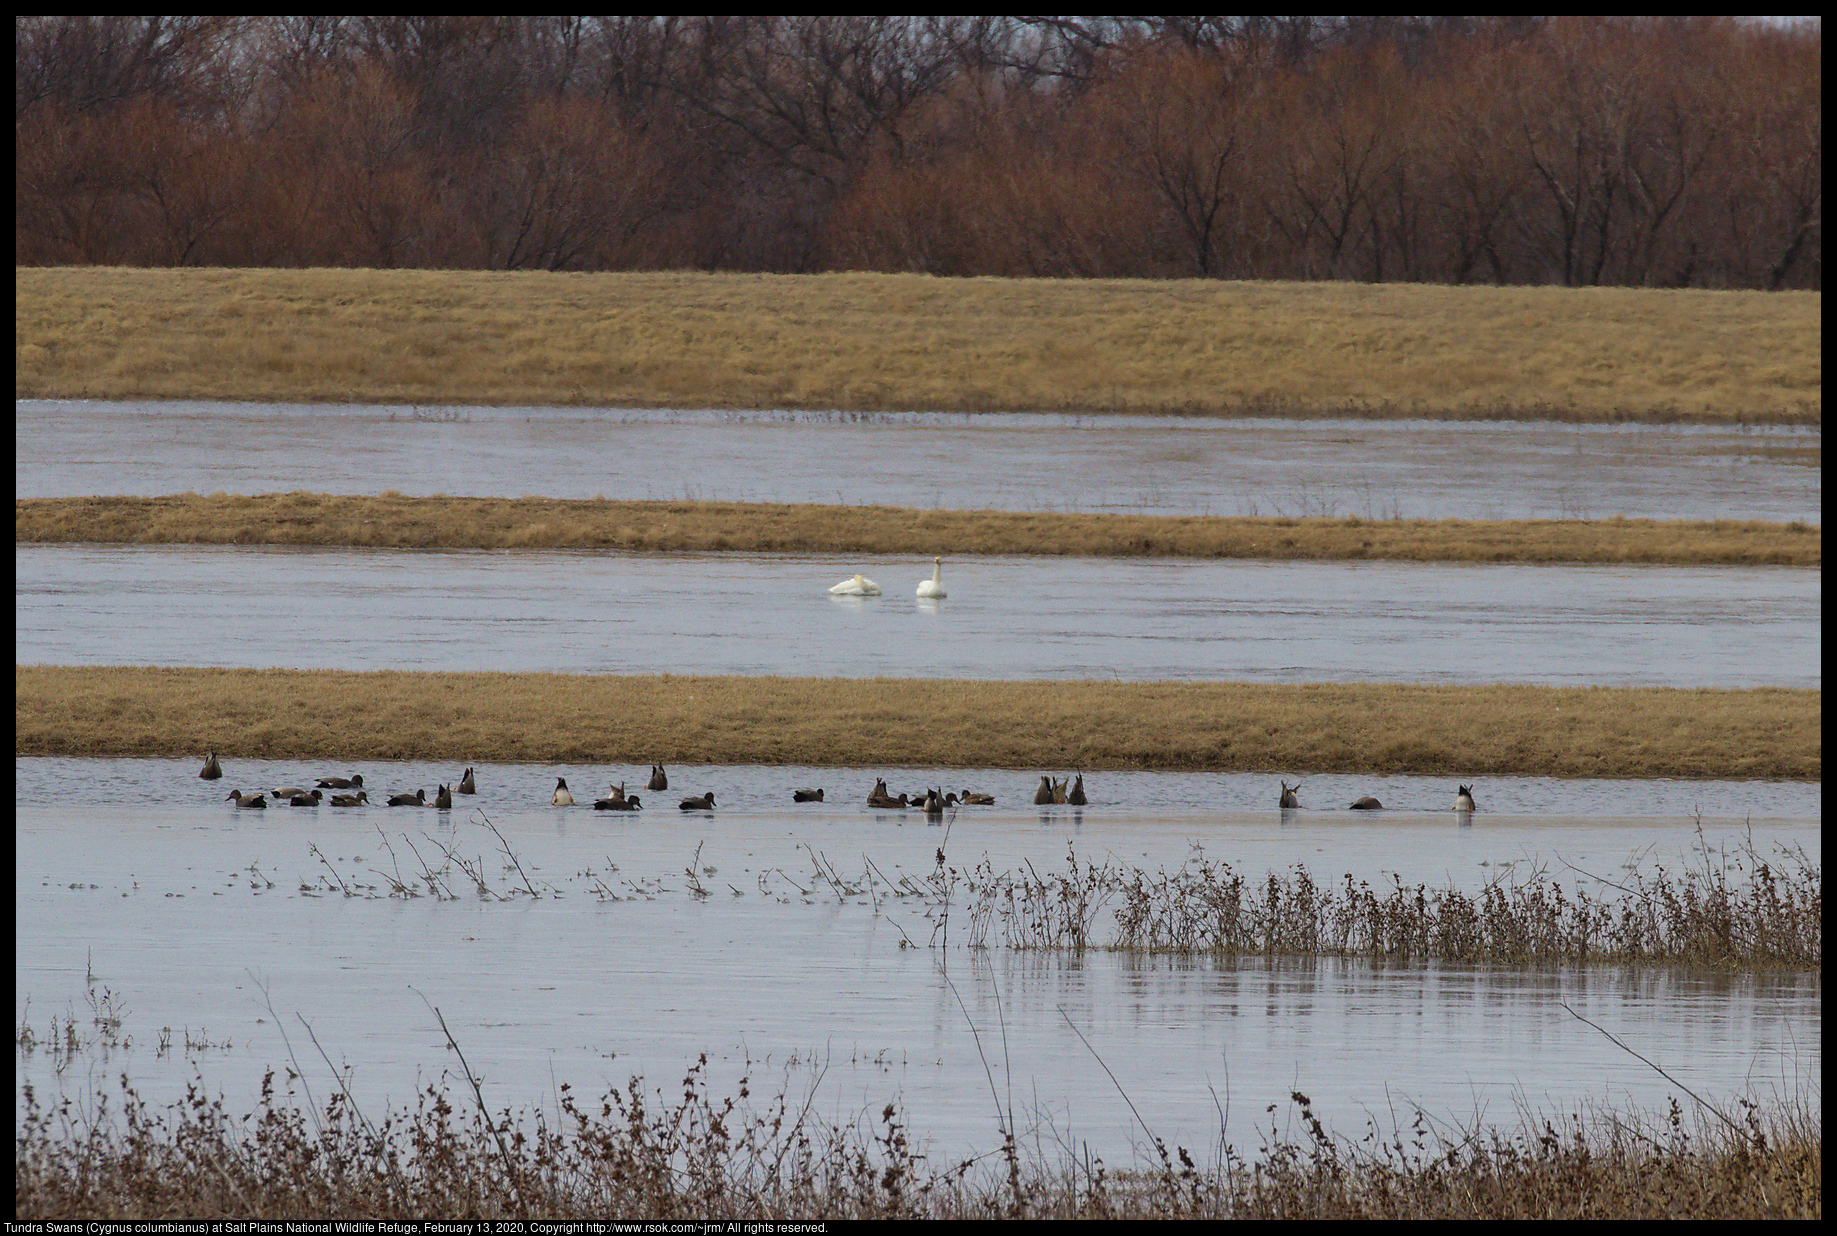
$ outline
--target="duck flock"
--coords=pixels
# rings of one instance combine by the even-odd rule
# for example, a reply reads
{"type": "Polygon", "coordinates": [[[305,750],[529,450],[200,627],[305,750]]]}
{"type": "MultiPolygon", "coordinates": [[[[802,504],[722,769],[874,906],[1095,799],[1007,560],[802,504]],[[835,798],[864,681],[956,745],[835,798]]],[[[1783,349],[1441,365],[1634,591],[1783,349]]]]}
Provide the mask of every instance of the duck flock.
{"type": "MultiPolygon", "coordinates": [[[[361,774],[354,773],[349,777],[320,777],[312,788],[286,786],[250,791],[231,790],[225,799],[244,809],[266,809],[272,801],[296,807],[330,806],[344,808],[372,805],[361,774]]],[[[941,786],[924,788],[915,793],[892,794],[885,779],[879,777],[865,799],[867,807],[885,810],[920,810],[931,815],[964,806],[994,806],[994,796],[972,790],[946,791],[941,786]]],[[[424,788],[389,794],[383,805],[390,807],[428,807],[448,811],[454,804],[454,795],[477,795],[475,768],[468,766],[453,785],[439,784],[431,801],[424,788]]],[[[1034,805],[1069,805],[1082,807],[1088,804],[1082,773],[1067,780],[1043,773],[1032,800],[1034,805]]],[[[643,806],[639,792],[628,792],[626,782],[610,783],[606,795],[592,800],[596,810],[639,811],[643,806]]],[[[717,804],[714,792],[682,798],[677,805],[683,811],[715,811],[717,804]]],[[[1292,786],[1283,780],[1276,805],[1285,812],[1299,808],[1300,781],[1292,786]]],[[[565,779],[558,777],[549,804],[556,807],[579,806],[565,779]]],[[[1459,785],[1452,810],[1469,814],[1477,810],[1471,785],[1459,785]]],[[[665,767],[654,764],[644,790],[654,793],[666,792],[670,785],[665,767]]],[[[224,775],[217,753],[212,751],[198,775],[203,780],[220,780],[224,775]]],[[[798,788],[791,793],[793,803],[824,803],[824,788],[798,788]]],[[[1366,796],[1349,803],[1351,810],[1384,810],[1378,798],[1366,796]]]]}
{"type": "MultiPolygon", "coordinates": [[[[296,807],[355,807],[371,805],[361,773],[349,777],[319,777],[313,787],[284,786],[247,792],[232,790],[225,798],[241,809],[266,809],[272,801],[296,807]]],[[[866,801],[872,807],[902,809],[915,808],[935,813],[962,805],[995,805],[994,796],[969,790],[946,792],[939,786],[914,794],[889,795],[886,781],[878,778],[866,801]]],[[[383,804],[390,807],[431,807],[444,810],[452,808],[454,795],[476,795],[476,770],[469,766],[452,786],[440,783],[431,801],[424,788],[389,795],[383,804]]],[[[627,782],[610,783],[606,796],[593,799],[592,806],[597,810],[634,811],[643,809],[640,793],[627,790],[627,782]]],[[[1081,775],[1077,778],[1069,798],[1064,789],[1066,783],[1042,776],[1043,794],[1058,786],[1059,796],[1036,801],[1085,804],[1081,775]]],[[[714,811],[717,806],[714,792],[682,798],[678,809],[685,811],[714,811]]],[[[580,805],[564,779],[558,776],[549,805],[561,807],[580,805]]],[[[665,792],[670,786],[666,768],[653,764],[645,789],[650,792],[665,792]]],[[[222,780],[224,773],[216,751],[211,752],[198,776],[206,780],[222,780]]],[[[793,803],[824,803],[824,788],[802,788],[792,791],[793,803]]]]}

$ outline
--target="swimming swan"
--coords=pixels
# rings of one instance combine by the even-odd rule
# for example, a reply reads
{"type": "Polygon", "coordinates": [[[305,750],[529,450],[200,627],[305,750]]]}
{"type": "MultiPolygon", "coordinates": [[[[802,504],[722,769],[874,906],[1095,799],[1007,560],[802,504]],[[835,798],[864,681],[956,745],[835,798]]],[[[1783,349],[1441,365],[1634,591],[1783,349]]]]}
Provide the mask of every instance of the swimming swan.
{"type": "Polygon", "coordinates": [[[866,578],[858,572],[852,579],[843,581],[833,586],[828,590],[832,595],[873,596],[882,595],[882,588],[875,582],[866,578]]]}
{"type": "Polygon", "coordinates": [[[934,557],[934,576],[929,580],[920,582],[917,587],[916,595],[921,598],[946,598],[948,594],[941,583],[941,557],[934,557]]]}

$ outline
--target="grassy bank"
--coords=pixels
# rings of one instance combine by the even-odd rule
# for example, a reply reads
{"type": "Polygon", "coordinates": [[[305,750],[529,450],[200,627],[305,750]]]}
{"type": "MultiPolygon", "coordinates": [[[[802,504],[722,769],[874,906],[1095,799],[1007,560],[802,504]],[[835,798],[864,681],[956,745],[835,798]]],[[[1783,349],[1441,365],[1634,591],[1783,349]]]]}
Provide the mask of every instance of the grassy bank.
{"type": "Polygon", "coordinates": [[[1179,281],[944,279],[912,275],[568,274],[411,271],[24,268],[16,270],[16,396],[50,398],[217,398],[273,401],[980,411],[1067,410],[1225,415],[1507,417],[1600,420],[1821,423],[1821,295],[1786,293],[1179,281]]]}
{"type": "Polygon", "coordinates": [[[888,766],[1345,772],[1423,774],[1816,779],[1821,775],[1820,691],[1776,689],[1740,691],[1512,686],[1296,685],[486,674],[29,666],[16,668],[16,754],[178,757],[217,749],[229,758],[396,759],[573,763],[800,764],[870,768],[888,766]]]}
{"type": "Polygon", "coordinates": [[[1821,565],[1821,536],[1816,526],[1735,521],[1577,520],[1497,521],[1173,517],[736,503],[324,495],[304,493],[247,496],[219,494],[142,497],[16,499],[16,542],[361,546],[389,548],[604,549],[631,551],[1025,555],[1274,559],[1391,559],[1439,561],[1697,565],[1821,565]]]}
{"type": "Polygon", "coordinates": [[[1306,1095],[1294,1091],[1289,1111],[1248,1132],[1258,1149],[1165,1147],[1136,1166],[1108,1164],[1001,1129],[989,1154],[960,1160],[932,1157],[895,1103],[846,1125],[819,1118],[795,1095],[749,1101],[748,1083],[724,1099],[709,1092],[703,1057],[675,1093],[644,1091],[637,1078],[596,1098],[561,1084],[553,1111],[483,1113],[463,1084],[430,1083],[410,1107],[367,1111],[361,1096],[338,1095],[321,1111],[303,1111],[271,1075],[259,1095],[228,1105],[194,1085],[186,1101],[150,1106],[123,1080],[120,1092],[48,1110],[25,1088],[16,1145],[16,1215],[35,1220],[206,1218],[310,1219],[359,1213],[374,1219],[487,1218],[700,1220],[715,1215],[744,1219],[1527,1218],[1817,1218],[1821,1216],[1821,1122],[1813,1103],[1762,1109],[1744,1101],[1734,1114],[1654,1116],[1618,1111],[1546,1116],[1524,1111],[1519,1127],[1458,1126],[1423,1113],[1385,1130],[1371,1117],[1359,1142],[1329,1134],[1306,1095]]]}

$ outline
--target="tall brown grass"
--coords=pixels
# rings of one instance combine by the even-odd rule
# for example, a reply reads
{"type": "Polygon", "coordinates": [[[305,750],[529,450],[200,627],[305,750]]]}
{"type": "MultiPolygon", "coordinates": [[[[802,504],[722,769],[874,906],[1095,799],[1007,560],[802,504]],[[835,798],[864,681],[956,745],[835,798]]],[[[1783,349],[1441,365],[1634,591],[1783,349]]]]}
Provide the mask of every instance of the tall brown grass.
{"type": "Polygon", "coordinates": [[[1641,777],[1816,778],[1821,775],[1821,691],[1769,688],[1746,690],[1341,684],[1156,683],[387,672],[16,666],[16,752],[21,755],[199,756],[217,749],[232,777],[235,758],[436,759],[468,764],[495,761],[1029,768],[1365,771],[1379,773],[1641,777]]]}
{"type": "Polygon", "coordinates": [[[1357,1140],[1330,1133],[1304,1093],[1289,1096],[1301,1136],[1284,1135],[1273,1114],[1252,1152],[1225,1141],[1210,1155],[1159,1143],[1144,1163],[1118,1167],[1067,1152],[1059,1162],[1029,1151],[1006,1129],[991,1154],[939,1161],[893,1103],[853,1124],[832,1124],[784,1093],[756,1106],[743,1079],[736,1095],[716,1097],[706,1083],[704,1058],[688,1068],[679,1095],[647,1094],[637,1079],[592,1100],[561,1084],[556,1111],[489,1112],[431,1082],[410,1107],[368,1115],[346,1092],[307,1112],[269,1076],[249,1112],[235,1111],[195,1082],[185,1100],[155,1109],[123,1079],[116,1102],[90,1093],[48,1109],[24,1087],[16,1142],[15,1217],[31,1220],[265,1219],[549,1219],[698,1220],[1156,1218],[1818,1218],[1821,1214],[1821,1123],[1812,1104],[1793,1102],[1766,1109],[1746,1100],[1727,1124],[1687,1116],[1675,1101],[1667,1118],[1614,1110],[1547,1117],[1523,1111],[1518,1128],[1450,1125],[1418,1111],[1408,1123],[1385,1130],[1371,1118],[1357,1140]]]}
{"type": "Polygon", "coordinates": [[[1505,562],[1700,565],[1821,565],[1821,534],[1814,526],[1746,521],[1564,520],[1518,521],[1183,517],[709,502],[633,501],[329,495],[299,492],[287,494],[16,499],[16,541],[363,546],[389,548],[606,549],[633,551],[1019,555],[1505,562]]]}
{"type": "Polygon", "coordinates": [[[16,396],[54,398],[204,398],[339,402],[998,411],[1061,410],[1172,413],[1815,423],[1821,422],[1821,298],[1819,293],[1194,281],[955,279],[893,274],[500,273],[387,270],[230,270],[85,267],[16,269],[16,396]]]}
{"type": "Polygon", "coordinates": [[[1671,868],[1661,864],[1608,875],[1574,872],[1566,885],[1543,870],[1493,880],[1477,892],[1392,881],[1378,889],[1347,874],[1340,885],[1318,884],[1304,865],[1255,877],[1209,857],[1154,874],[1113,860],[1081,863],[1069,846],[1065,869],[1042,874],[1029,863],[1021,871],[961,870],[940,865],[921,889],[941,911],[955,904],[964,923],[957,936],[968,946],[1082,951],[1088,949],[1246,956],[1361,957],[1404,964],[1684,964],[1708,968],[1817,970],[1821,965],[1822,866],[1797,846],[1760,854],[1751,842],[1671,868]]]}

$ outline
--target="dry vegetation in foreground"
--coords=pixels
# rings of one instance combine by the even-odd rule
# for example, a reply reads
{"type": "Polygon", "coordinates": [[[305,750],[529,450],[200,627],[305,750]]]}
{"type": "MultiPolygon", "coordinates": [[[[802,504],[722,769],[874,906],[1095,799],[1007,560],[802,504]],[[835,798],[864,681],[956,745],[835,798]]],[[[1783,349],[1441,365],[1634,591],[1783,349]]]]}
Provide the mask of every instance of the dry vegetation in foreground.
{"type": "Polygon", "coordinates": [[[391,548],[600,549],[626,551],[828,553],[1310,559],[1697,565],[1821,565],[1821,533],[1811,525],[1735,521],[1573,520],[1502,521],[1140,516],[708,502],[633,501],[330,495],[297,492],[289,494],[16,499],[16,542],[309,545],[391,548]]]}
{"type": "Polygon", "coordinates": [[[511,273],[389,270],[234,269],[16,268],[16,396],[22,398],[191,398],[331,402],[978,411],[1066,410],[1162,413],[1821,423],[1821,297],[1820,293],[1331,283],[944,278],[894,274],[511,273]]]}
{"type": "Polygon", "coordinates": [[[1420,774],[1809,779],[1821,777],[1821,691],[1768,688],[1747,690],[1306,684],[1068,682],[250,670],[200,668],[16,666],[17,755],[172,757],[220,750],[225,758],[408,759],[515,762],[817,765],[1349,772],[1420,774]]]}
{"type": "Polygon", "coordinates": [[[1451,1126],[1417,1111],[1409,1124],[1385,1131],[1370,1117],[1357,1141],[1329,1134],[1306,1095],[1293,1092],[1286,1135],[1272,1114],[1252,1155],[1226,1141],[1200,1165],[1186,1148],[1154,1141],[1156,1160],[1126,1169],[1020,1141],[1007,1114],[997,1151],[953,1162],[930,1158],[893,1105],[843,1126],[812,1116],[810,1103],[781,1094],[756,1107],[743,1080],[738,1095],[718,1099],[706,1085],[705,1058],[688,1068],[679,1096],[645,1092],[638,1080],[589,1100],[560,1085],[557,1112],[495,1113],[430,1082],[409,1108],[368,1116],[346,1092],[304,1113],[291,1089],[278,1095],[270,1073],[251,1112],[236,1113],[194,1081],[187,1100],[153,1109],[124,1081],[115,1111],[104,1096],[85,1107],[70,1099],[47,1111],[25,1086],[16,1145],[16,1214],[20,1219],[309,1218],[359,1214],[375,1219],[475,1218],[621,1219],[1164,1218],[1817,1218],[1821,1216],[1821,1119],[1814,1103],[1766,1110],[1744,1099],[1738,1111],[1687,1118],[1674,1100],[1668,1119],[1611,1111],[1548,1117],[1523,1111],[1519,1129],[1451,1126]]]}

